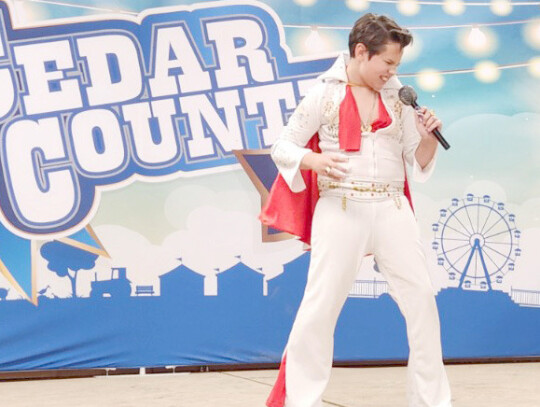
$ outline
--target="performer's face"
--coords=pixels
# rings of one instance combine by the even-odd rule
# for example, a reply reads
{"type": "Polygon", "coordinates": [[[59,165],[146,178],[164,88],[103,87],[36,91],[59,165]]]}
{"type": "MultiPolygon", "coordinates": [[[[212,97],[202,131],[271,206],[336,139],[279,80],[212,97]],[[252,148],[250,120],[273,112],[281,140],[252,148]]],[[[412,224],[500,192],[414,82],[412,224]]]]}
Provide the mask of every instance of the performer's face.
{"type": "MultiPolygon", "coordinates": [[[[381,90],[385,83],[394,75],[395,75],[403,54],[403,50],[399,43],[389,42],[380,53],[376,54],[369,58],[369,53],[364,44],[360,43],[356,45],[355,52],[355,57],[351,59],[354,76],[358,76],[356,80],[358,83],[366,85],[377,91],[381,90]]],[[[353,83],[355,79],[349,78],[353,83]]]]}

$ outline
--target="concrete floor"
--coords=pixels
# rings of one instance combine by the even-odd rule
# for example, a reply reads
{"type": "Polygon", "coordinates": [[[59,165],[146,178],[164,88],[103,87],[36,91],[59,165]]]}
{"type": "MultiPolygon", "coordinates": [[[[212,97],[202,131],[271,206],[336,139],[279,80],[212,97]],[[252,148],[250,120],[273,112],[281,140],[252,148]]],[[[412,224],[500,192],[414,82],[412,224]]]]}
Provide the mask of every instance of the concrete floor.
{"type": "MultiPolygon", "coordinates": [[[[0,406],[79,407],[150,407],[262,407],[277,374],[275,370],[250,371],[133,375],[88,378],[11,382],[0,383],[0,406]]],[[[448,374],[453,390],[453,407],[540,407],[540,363],[524,363],[520,364],[447,365],[448,374]]],[[[406,407],[405,394],[405,367],[383,367],[379,368],[333,368],[331,381],[324,397],[325,406],[350,407],[406,407]]]]}

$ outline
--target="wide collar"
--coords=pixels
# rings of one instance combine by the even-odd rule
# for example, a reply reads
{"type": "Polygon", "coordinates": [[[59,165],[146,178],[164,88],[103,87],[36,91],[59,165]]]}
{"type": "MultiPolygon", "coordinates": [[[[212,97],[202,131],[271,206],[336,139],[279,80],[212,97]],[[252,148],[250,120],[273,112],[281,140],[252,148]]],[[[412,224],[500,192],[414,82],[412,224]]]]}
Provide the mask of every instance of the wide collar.
{"type": "MultiPolygon", "coordinates": [[[[344,84],[348,84],[348,79],[346,71],[347,64],[349,63],[350,57],[347,53],[341,53],[336,59],[330,69],[329,69],[318,77],[318,80],[325,82],[340,82],[344,84]]],[[[402,85],[398,78],[394,74],[387,82],[383,87],[381,91],[383,98],[388,91],[398,91],[402,85]]]]}

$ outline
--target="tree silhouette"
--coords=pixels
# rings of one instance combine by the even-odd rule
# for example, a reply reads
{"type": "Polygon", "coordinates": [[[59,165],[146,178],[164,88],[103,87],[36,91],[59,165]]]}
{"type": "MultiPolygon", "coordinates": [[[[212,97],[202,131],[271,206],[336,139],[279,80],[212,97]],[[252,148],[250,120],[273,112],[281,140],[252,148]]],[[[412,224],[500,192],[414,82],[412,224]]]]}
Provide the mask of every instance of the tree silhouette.
{"type": "Polygon", "coordinates": [[[95,267],[95,262],[99,255],[91,253],[57,241],[53,241],[44,244],[40,250],[42,257],[48,261],[48,269],[54,272],[61,277],[69,277],[72,288],[72,296],[77,298],[76,287],[76,283],[77,275],[80,270],[89,270],[95,267]]]}

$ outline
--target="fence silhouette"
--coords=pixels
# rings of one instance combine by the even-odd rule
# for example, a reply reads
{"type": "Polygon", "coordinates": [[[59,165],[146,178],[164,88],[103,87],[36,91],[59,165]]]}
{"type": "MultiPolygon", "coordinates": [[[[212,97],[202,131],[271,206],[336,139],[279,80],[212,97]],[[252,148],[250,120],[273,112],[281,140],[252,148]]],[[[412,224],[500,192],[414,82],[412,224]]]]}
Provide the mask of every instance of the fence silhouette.
{"type": "Polygon", "coordinates": [[[375,280],[356,280],[351,289],[349,293],[349,297],[364,298],[377,298],[383,294],[388,293],[388,283],[385,281],[380,281],[373,279],[375,280]]]}
{"type": "Polygon", "coordinates": [[[510,295],[512,300],[516,303],[523,306],[534,307],[540,307],[540,291],[531,291],[527,290],[515,289],[511,288],[511,292],[510,295]]]}

